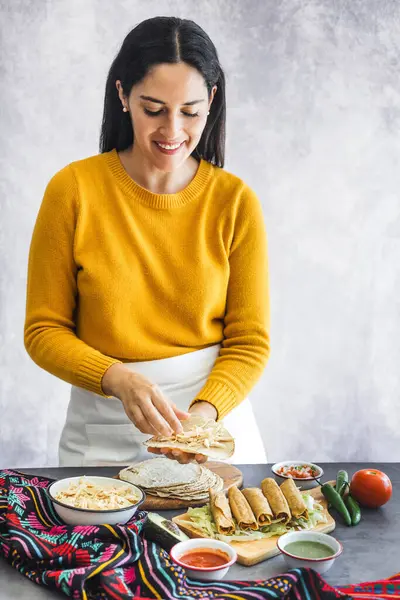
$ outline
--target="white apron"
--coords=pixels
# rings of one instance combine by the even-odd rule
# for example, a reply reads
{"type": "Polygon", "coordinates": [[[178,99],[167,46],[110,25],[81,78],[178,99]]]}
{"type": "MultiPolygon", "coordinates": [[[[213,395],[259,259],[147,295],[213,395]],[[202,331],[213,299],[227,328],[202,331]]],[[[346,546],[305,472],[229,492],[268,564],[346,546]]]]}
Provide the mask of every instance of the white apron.
{"type": "MultiPolygon", "coordinates": [[[[65,425],[62,432],[59,448],[59,466],[126,465],[156,456],[147,451],[142,442],[150,436],[139,431],[127,417],[121,401],[115,398],[106,398],[73,385],[65,425]]],[[[140,373],[159,386],[164,395],[186,412],[190,403],[204,385],[219,354],[220,344],[175,357],[158,360],[123,364],[133,371],[140,373]]],[[[228,462],[238,464],[246,464],[267,463],[267,458],[249,399],[245,399],[242,403],[226,416],[224,423],[235,439],[235,452],[228,462]]]]}

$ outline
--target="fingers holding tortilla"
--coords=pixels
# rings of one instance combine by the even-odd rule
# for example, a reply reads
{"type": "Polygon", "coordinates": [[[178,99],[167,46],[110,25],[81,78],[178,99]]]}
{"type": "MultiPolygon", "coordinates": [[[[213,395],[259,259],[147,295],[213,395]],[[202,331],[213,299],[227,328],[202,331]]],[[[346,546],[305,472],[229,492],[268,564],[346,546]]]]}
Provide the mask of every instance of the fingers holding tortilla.
{"type": "Polygon", "coordinates": [[[156,448],[180,450],[191,455],[202,455],[212,459],[221,460],[231,457],[233,455],[235,446],[233,437],[223,426],[223,424],[212,419],[208,419],[200,415],[193,414],[189,418],[182,421],[183,432],[165,436],[157,435],[144,442],[145,445],[152,448],[156,448]]]}
{"type": "Polygon", "coordinates": [[[167,458],[177,461],[182,464],[186,464],[190,462],[196,462],[200,464],[204,463],[208,460],[207,456],[200,454],[193,454],[185,452],[179,449],[163,448],[158,448],[148,447],[148,452],[159,455],[163,455],[167,458]]]}

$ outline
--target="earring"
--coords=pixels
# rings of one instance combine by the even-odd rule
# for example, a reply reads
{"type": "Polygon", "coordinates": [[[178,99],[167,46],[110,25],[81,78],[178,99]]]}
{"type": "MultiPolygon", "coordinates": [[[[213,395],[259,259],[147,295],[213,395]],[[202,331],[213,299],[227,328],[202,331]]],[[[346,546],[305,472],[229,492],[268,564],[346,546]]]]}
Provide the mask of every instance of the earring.
{"type": "Polygon", "coordinates": [[[123,112],[128,112],[128,108],[124,106],[123,108],[123,112]]]}
{"type": "Polygon", "coordinates": [[[210,115],[210,111],[208,111],[207,115],[210,115]]]}

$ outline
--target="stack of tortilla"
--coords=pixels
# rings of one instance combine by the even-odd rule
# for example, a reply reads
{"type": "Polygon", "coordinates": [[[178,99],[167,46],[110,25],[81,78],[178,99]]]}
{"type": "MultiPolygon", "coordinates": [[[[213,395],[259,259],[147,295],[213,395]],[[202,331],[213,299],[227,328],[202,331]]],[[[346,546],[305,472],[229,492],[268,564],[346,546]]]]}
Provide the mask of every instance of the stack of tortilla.
{"type": "Polygon", "coordinates": [[[202,465],[195,463],[182,464],[164,457],[158,457],[124,468],[119,474],[119,479],[138,485],[148,494],[155,496],[172,499],[186,500],[196,502],[207,500],[209,496],[209,489],[218,494],[223,488],[223,479],[218,475],[202,465]]]}
{"type": "Polygon", "coordinates": [[[303,498],[299,490],[292,479],[287,479],[280,487],[273,478],[265,478],[261,484],[261,488],[247,488],[240,491],[235,485],[228,490],[228,499],[222,491],[218,492],[210,490],[209,497],[211,511],[218,533],[227,535],[234,534],[236,528],[235,521],[240,530],[255,530],[278,521],[286,525],[293,519],[303,518],[308,519],[308,511],[303,498]]]}

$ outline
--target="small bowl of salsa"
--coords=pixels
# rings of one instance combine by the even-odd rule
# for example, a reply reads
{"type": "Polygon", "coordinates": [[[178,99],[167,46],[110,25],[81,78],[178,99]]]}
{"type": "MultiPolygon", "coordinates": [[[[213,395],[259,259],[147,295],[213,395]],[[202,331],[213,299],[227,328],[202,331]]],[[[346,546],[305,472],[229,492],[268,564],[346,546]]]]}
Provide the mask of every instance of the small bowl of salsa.
{"type": "Polygon", "coordinates": [[[315,478],[320,478],[324,473],[322,468],[316,464],[303,461],[285,461],[274,464],[272,467],[272,471],[275,479],[280,485],[286,479],[291,478],[295,481],[297,486],[304,490],[310,489],[319,485],[315,478]]]}
{"type": "Polygon", "coordinates": [[[184,568],[188,577],[192,579],[203,580],[220,580],[225,576],[231,565],[235,563],[237,559],[236,551],[227,543],[217,540],[209,538],[196,538],[177,543],[170,551],[170,556],[174,562],[184,568]]]}
{"type": "Polygon", "coordinates": [[[343,552],[343,548],[339,541],[330,535],[314,531],[296,531],[282,535],[277,541],[277,546],[284,558],[289,568],[311,568],[322,574],[330,569],[339,555],[343,552]]]}

